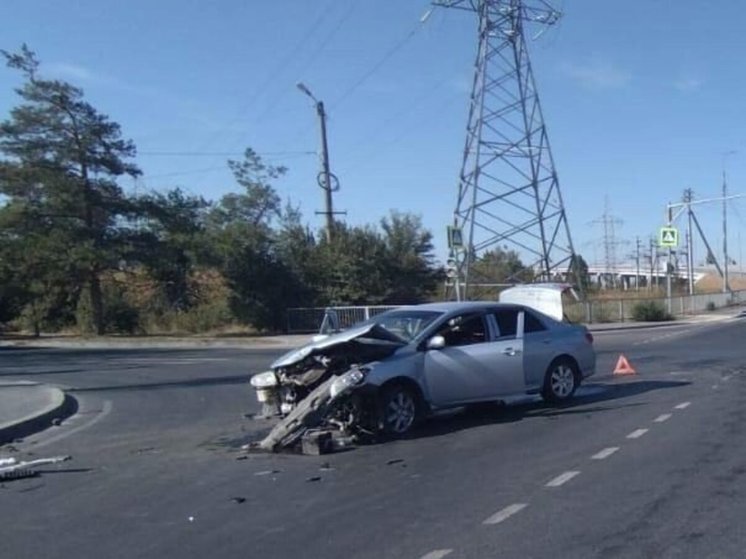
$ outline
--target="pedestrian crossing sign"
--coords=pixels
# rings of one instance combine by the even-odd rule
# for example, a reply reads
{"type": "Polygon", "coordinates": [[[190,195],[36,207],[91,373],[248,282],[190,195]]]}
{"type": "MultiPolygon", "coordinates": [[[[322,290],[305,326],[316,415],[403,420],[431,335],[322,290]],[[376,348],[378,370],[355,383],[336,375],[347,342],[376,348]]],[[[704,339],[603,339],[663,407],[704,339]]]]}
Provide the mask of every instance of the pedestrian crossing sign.
{"type": "Polygon", "coordinates": [[[659,234],[659,246],[668,248],[677,247],[678,245],[678,230],[673,227],[661,227],[659,234]]]}

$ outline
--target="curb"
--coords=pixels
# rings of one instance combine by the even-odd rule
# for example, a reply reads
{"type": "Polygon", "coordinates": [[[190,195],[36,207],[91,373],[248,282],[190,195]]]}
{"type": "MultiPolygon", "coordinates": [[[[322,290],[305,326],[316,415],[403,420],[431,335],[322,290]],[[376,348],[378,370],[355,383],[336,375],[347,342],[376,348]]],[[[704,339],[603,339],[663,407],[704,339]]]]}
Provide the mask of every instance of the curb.
{"type": "Polygon", "coordinates": [[[662,328],[696,324],[695,322],[687,321],[677,321],[654,322],[641,324],[620,325],[607,327],[595,328],[591,325],[587,325],[590,332],[609,332],[627,330],[662,328]]]}
{"type": "Polygon", "coordinates": [[[54,391],[53,402],[45,408],[39,411],[27,416],[2,425],[0,425],[0,445],[10,443],[18,439],[26,437],[44,430],[50,427],[55,419],[64,419],[72,415],[77,411],[78,407],[77,400],[60,389],[53,387],[49,387],[49,390],[54,391]]]}
{"type": "MultiPolygon", "coordinates": [[[[598,332],[643,329],[659,328],[708,324],[714,324],[741,316],[739,315],[732,315],[714,315],[706,320],[692,320],[691,318],[680,320],[662,321],[658,322],[632,323],[628,324],[620,323],[614,326],[595,328],[593,324],[587,325],[590,332],[598,332]]],[[[596,326],[600,326],[604,323],[597,323],[596,326]]]]}

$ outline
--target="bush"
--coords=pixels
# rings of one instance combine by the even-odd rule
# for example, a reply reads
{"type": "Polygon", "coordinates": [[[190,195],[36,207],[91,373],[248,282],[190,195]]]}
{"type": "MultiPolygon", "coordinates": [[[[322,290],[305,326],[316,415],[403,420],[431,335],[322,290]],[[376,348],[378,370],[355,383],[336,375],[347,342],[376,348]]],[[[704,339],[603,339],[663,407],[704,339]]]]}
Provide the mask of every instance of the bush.
{"type": "Polygon", "coordinates": [[[141,332],[140,321],[140,312],[128,299],[122,288],[117,285],[106,285],[103,293],[104,303],[104,322],[106,333],[129,334],[133,334],[141,332]]]}
{"type": "Polygon", "coordinates": [[[644,301],[639,303],[638,303],[633,307],[632,316],[635,321],[666,321],[673,320],[672,316],[666,309],[663,304],[656,301],[644,301]]]}

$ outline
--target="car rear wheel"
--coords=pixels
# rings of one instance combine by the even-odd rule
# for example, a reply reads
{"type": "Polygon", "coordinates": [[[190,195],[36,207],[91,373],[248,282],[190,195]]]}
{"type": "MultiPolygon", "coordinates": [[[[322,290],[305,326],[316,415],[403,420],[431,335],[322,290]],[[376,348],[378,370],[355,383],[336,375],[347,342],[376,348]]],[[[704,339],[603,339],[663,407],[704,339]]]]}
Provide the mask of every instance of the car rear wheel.
{"type": "Polygon", "coordinates": [[[565,358],[560,358],[551,363],[546,373],[544,384],[542,391],[542,396],[546,401],[557,403],[569,400],[574,394],[579,384],[579,377],[575,363],[571,359],[565,358]]]}
{"type": "Polygon", "coordinates": [[[419,419],[420,415],[419,397],[414,390],[404,385],[396,384],[384,388],[380,396],[380,420],[382,431],[387,435],[394,437],[400,437],[409,432],[419,419]]]}

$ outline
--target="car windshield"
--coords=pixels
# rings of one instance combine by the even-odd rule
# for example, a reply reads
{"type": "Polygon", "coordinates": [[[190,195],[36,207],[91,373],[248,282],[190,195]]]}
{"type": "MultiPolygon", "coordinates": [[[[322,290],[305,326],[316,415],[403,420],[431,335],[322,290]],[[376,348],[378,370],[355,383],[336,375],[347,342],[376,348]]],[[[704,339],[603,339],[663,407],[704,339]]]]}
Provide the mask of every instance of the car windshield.
{"type": "Polygon", "coordinates": [[[365,323],[366,324],[376,323],[409,343],[416,338],[437,318],[443,314],[437,311],[411,310],[402,309],[389,311],[376,316],[365,323]]]}

